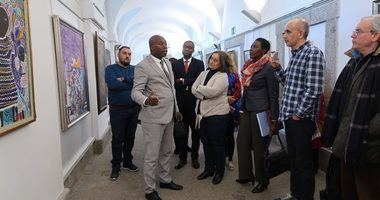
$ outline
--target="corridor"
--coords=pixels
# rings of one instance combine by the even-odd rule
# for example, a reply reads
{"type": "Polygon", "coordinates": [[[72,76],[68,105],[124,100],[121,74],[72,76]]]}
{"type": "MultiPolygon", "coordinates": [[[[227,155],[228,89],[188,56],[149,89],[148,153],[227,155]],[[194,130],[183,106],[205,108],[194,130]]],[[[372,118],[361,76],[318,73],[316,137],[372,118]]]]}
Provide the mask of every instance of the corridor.
{"type": "MultiPolygon", "coordinates": [[[[271,180],[270,184],[267,190],[259,194],[255,194],[251,193],[252,186],[250,184],[242,185],[235,182],[238,173],[237,166],[237,158],[235,150],[234,158],[235,168],[233,171],[226,170],[223,181],[218,185],[211,184],[211,178],[199,181],[195,177],[202,172],[204,159],[203,152],[200,152],[200,160],[201,166],[198,170],[191,167],[190,157],[187,165],[183,168],[175,171],[174,167],[178,158],[175,154],[171,161],[173,181],[184,186],[183,191],[175,191],[157,188],[161,198],[165,200],[248,200],[252,199],[257,200],[269,200],[286,195],[289,190],[289,173],[285,173],[271,180]]],[[[111,158],[111,147],[109,143],[102,154],[94,156],[86,166],[84,171],[75,184],[68,196],[67,200],[144,200],[144,184],[142,168],[143,164],[144,149],[142,132],[139,126],[136,133],[135,145],[133,152],[135,164],[140,167],[140,171],[136,173],[122,170],[118,180],[113,182],[109,180],[111,168],[110,160],[111,158]]],[[[324,179],[325,173],[320,171],[316,176],[316,186],[315,199],[319,199],[319,192],[324,186],[324,179]]]]}

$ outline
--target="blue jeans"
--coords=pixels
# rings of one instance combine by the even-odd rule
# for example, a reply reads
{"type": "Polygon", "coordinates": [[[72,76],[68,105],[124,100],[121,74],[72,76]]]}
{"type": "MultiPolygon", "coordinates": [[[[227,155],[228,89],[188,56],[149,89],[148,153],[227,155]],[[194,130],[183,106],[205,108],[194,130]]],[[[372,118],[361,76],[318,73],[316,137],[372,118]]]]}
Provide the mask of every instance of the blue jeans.
{"type": "Polygon", "coordinates": [[[223,176],[225,168],[224,169],[225,161],[225,136],[227,125],[228,119],[228,115],[219,115],[215,116],[206,117],[201,120],[200,129],[200,134],[203,145],[205,157],[205,171],[210,172],[210,173],[215,172],[215,173],[223,176]]]}
{"type": "Polygon", "coordinates": [[[112,133],[112,139],[111,143],[112,147],[112,155],[113,157],[111,161],[113,168],[120,168],[121,162],[125,163],[129,163],[132,161],[133,157],[131,153],[134,145],[135,135],[137,124],[138,118],[139,108],[140,107],[136,106],[131,108],[110,108],[110,118],[112,133]]]}

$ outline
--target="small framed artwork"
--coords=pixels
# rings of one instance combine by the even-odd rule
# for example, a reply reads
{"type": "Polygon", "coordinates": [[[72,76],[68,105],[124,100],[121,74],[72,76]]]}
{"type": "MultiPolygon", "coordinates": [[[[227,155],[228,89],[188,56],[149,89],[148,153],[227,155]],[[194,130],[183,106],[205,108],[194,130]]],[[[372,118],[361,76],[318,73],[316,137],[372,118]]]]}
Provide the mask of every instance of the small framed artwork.
{"type": "Polygon", "coordinates": [[[60,105],[61,117],[61,125],[63,132],[69,128],[87,115],[90,111],[87,72],[87,67],[85,63],[84,44],[84,33],[62,20],[57,15],[53,15],[53,19],[55,43],[56,61],[58,81],[60,105]]]}
{"type": "Polygon", "coordinates": [[[7,134],[16,129],[26,125],[36,120],[32,66],[32,57],[30,41],[30,32],[28,6],[28,0],[10,0],[6,1],[0,1],[0,136],[7,134]]]}
{"type": "Polygon", "coordinates": [[[99,37],[98,33],[96,31],[95,34],[95,49],[96,69],[96,82],[97,86],[98,114],[99,114],[107,108],[107,89],[105,81],[105,72],[107,57],[106,59],[106,54],[105,43],[103,39],[99,37]]]}
{"type": "Polygon", "coordinates": [[[380,14],[380,0],[375,0],[373,1],[372,14],[380,14]]]}
{"type": "Polygon", "coordinates": [[[245,62],[250,59],[250,50],[245,50],[244,53],[244,62],[245,62]]]}

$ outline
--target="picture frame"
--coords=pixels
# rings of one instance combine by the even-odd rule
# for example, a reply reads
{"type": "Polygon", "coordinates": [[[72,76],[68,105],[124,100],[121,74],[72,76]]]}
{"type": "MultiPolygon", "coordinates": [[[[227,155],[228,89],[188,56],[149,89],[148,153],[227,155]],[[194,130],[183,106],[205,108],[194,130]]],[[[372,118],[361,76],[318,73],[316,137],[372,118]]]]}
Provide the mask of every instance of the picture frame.
{"type": "Polygon", "coordinates": [[[380,14],[380,0],[373,0],[372,7],[372,13],[373,15],[378,14],[380,14]]]}
{"type": "Polygon", "coordinates": [[[106,66],[111,65],[112,61],[111,58],[111,54],[110,50],[106,49],[105,52],[105,58],[106,66]]]}
{"type": "Polygon", "coordinates": [[[244,62],[245,62],[250,59],[250,50],[244,50],[244,62]]]}
{"type": "Polygon", "coordinates": [[[0,92],[0,136],[10,133],[14,130],[22,127],[36,120],[33,80],[32,54],[31,50],[29,14],[28,0],[9,0],[9,1],[0,1],[0,17],[1,21],[0,26],[0,92]]]}
{"type": "Polygon", "coordinates": [[[98,114],[99,114],[107,108],[107,97],[108,95],[107,90],[107,86],[105,80],[105,69],[107,65],[106,62],[107,59],[106,56],[105,42],[98,34],[98,32],[95,32],[94,43],[95,41],[95,47],[96,75],[97,95],[98,114]]]}
{"type": "Polygon", "coordinates": [[[87,67],[85,62],[84,43],[84,33],[74,27],[60,18],[56,15],[54,15],[53,20],[55,44],[56,62],[59,93],[61,121],[61,127],[63,131],[65,131],[90,113],[90,109],[88,88],[87,67]]]}

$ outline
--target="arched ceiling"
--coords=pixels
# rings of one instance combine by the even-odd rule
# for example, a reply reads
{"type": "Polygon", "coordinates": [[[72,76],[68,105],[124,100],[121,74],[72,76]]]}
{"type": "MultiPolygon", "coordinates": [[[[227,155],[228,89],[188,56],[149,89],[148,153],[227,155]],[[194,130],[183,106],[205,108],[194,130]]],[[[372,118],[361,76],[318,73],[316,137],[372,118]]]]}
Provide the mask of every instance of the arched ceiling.
{"type": "Polygon", "coordinates": [[[221,29],[221,23],[224,0],[106,0],[107,13],[109,33],[111,38],[119,43],[129,45],[134,52],[139,52],[142,54],[149,54],[148,41],[151,36],[155,34],[160,34],[166,39],[170,48],[169,53],[175,55],[181,52],[183,42],[187,40],[191,40],[195,42],[196,46],[200,47],[205,39],[205,34],[209,32],[215,32],[220,33],[221,29]]]}

